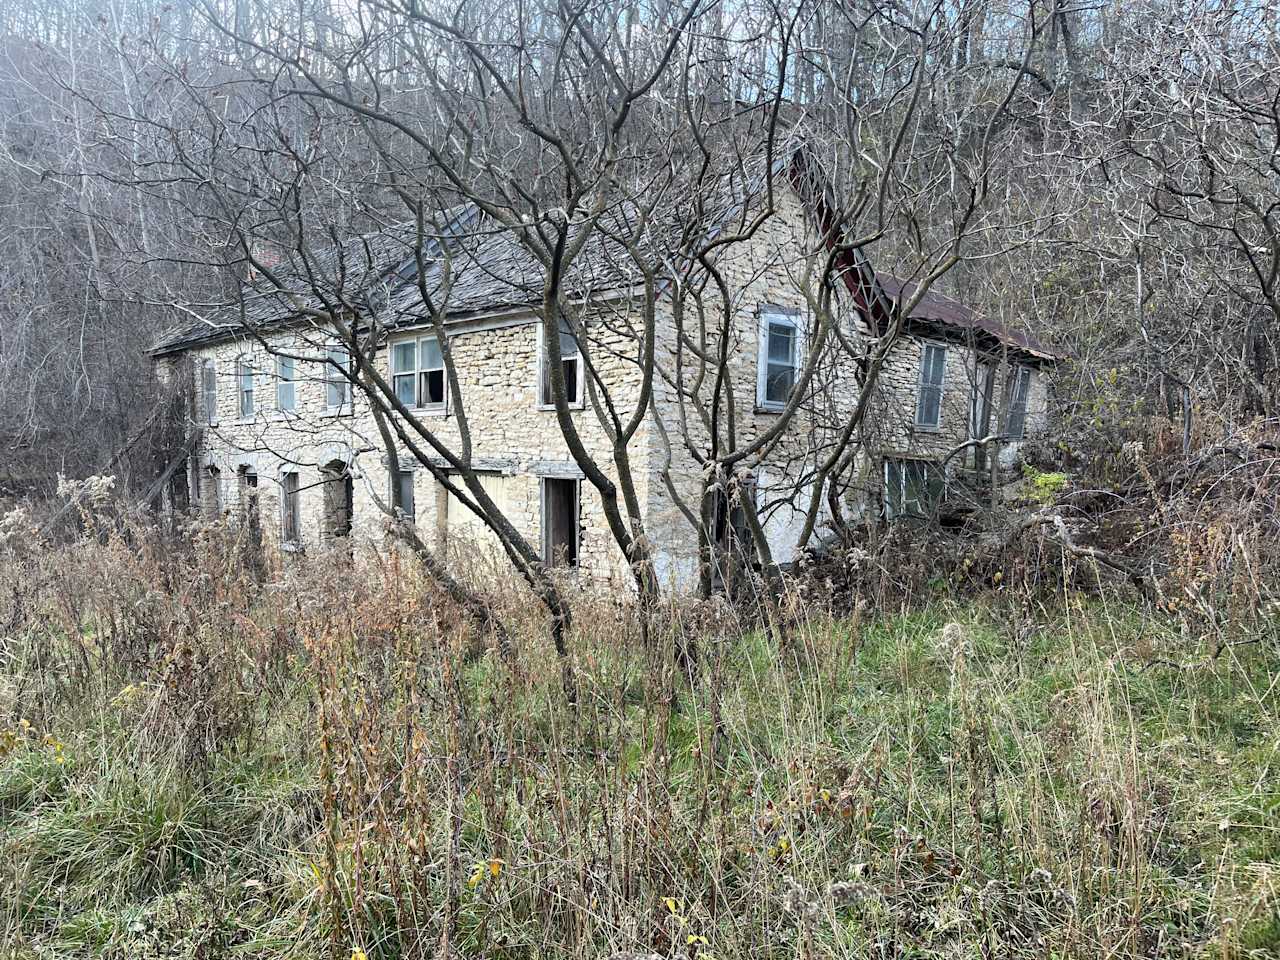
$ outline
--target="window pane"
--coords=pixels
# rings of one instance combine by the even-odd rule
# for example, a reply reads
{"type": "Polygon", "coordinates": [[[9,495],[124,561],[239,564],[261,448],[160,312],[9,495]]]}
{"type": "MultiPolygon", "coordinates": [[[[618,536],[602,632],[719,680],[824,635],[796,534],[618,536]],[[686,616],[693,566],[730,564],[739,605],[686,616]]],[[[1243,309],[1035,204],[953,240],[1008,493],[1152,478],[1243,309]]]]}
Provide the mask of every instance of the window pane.
{"type": "Polygon", "coordinates": [[[396,506],[410,519],[414,519],[416,515],[416,510],[414,498],[414,473],[410,471],[399,471],[396,476],[397,487],[396,492],[397,502],[396,506]]]}
{"type": "Polygon", "coordinates": [[[780,366],[771,361],[768,365],[766,373],[765,394],[765,402],[783,404],[788,401],[794,385],[795,371],[792,366],[780,366]]]}
{"type": "Polygon", "coordinates": [[[768,337],[768,358],[771,363],[779,363],[794,366],[795,360],[795,349],[796,329],[788,324],[770,322],[768,337]]]}
{"type": "Polygon", "coordinates": [[[393,377],[393,386],[397,399],[407,407],[412,407],[416,405],[415,386],[415,374],[411,373],[397,375],[393,377]]]}
{"type": "Polygon", "coordinates": [[[421,386],[421,406],[442,405],[445,400],[445,382],[443,369],[424,371],[420,376],[421,386]]]}
{"type": "Polygon", "coordinates": [[[392,356],[392,368],[393,374],[412,373],[416,371],[416,364],[417,344],[413,341],[394,345],[392,356]]]}
{"type": "Polygon", "coordinates": [[[442,353],[438,341],[434,338],[421,340],[422,354],[421,361],[423,370],[443,369],[442,353]]]}
{"type": "Polygon", "coordinates": [[[338,408],[347,404],[349,400],[349,391],[350,385],[342,371],[350,368],[350,356],[346,346],[336,345],[328,348],[327,353],[326,375],[327,381],[327,405],[331,408],[338,408]]]}
{"type": "Polygon", "coordinates": [[[579,380],[578,376],[580,360],[576,359],[563,359],[562,368],[565,384],[566,396],[569,403],[576,403],[580,401],[579,380]]]}

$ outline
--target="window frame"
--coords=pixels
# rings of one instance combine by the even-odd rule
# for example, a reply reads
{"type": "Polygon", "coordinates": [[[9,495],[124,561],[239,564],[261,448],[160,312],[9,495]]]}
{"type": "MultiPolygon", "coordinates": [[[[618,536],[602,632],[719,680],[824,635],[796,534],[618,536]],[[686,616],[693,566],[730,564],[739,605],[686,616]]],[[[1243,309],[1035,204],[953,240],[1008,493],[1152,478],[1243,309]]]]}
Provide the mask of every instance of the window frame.
{"type": "Polygon", "coordinates": [[[555,476],[541,476],[539,480],[539,490],[540,494],[539,513],[541,533],[541,558],[544,565],[551,569],[561,569],[576,570],[580,568],[582,557],[582,530],[581,526],[582,506],[582,478],[555,476]],[[569,483],[573,485],[573,500],[574,510],[572,525],[575,543],[572,562],[564,564],[557,563],[551,546],[551,528],[548,522],[548,509],[549,505],[548,490],[548,483],[569,483]]]}
{"type": "Polygon", "coordinates": [[[235,365],[236,389],[238,418],[242,421],[250,421],[254,419],[257,412],[256,395],[256,371],[251,354],[241,354],[236,358],[235,365]],[[246,406],[246,395],[249,401],[246,406]]]}
{"type": "Polygon", "coordinates": [[[353,385],[349,379],[341,374],[333,360],[335,352],[341,351],[346,360],[347,369],[350,373],[353,360],[350,348],[345,342],[334,340],[325,344],[323,357],[325,393],[325,412],[332,415],[350,413],[353,407],[353,385]],[[337,405],[332,402],[332,392],[336,387],[341,391],[340,401],[337,405]]]}
{"type": "Polygon", "coordinates": [[[395,341],[390,344],[390,373],[393,392],[400,399],[396,381],[400,378],[412,376],[413,385],[413,402],[404,405],[412,410],[432,414],[443,414],[448,412],[450,399],[447,371],[438,337],[433,333],[395,341]],[[442,376],[442,401],[425,403],[424,379],[427,374],[438,371],[442,376]],[[396,352],[398,348],[410,345],[414,347],[414,361],[412,370],[401,370],[397,368],[396,352]],[[440,364],[436,368],[423,365],[426,354],[425,346],[428,342],[436,344],[436,348],[440,355],[440,364]]]}
{"type": "MultiPolygon", "coordinates": [[[[938,507],[946,501],[947,489],[947,477],[940,464],[932,459],[917,457],[884,457],[882,461],[882,511],[884,519],[891,522],[905,519],[931,521],[936,519],[938,507]],[[939,483],[939,493],[937,501],[928,512],[907,512],[908,467],[918,465],[926,472],[922,479],[926,479],[929,472],[935,472],[939,483]],[[894,511],[889,493],[891,486],[891,471],[894,467],[898,469],[898,509],[894,511]]],[[[915,502],[920,506],[918,498],[915,502]]]]}
{"type": "Polygon", "coordinates": [[[1013,367],[1013,377],[1009,398],[1009,404],[1005,420],[1005,437],[1012,441],[1022,441],[1026,435],[1026,419],[1031,387],[1032,368],[1025,364],[1018,364],[1013,367]],[[1012,429],[1016,410],[1018,429],[1015,434],[1012,429]]]}
{"type": "Polygon", "coordinates": [[[274,359],[275,399],[276,411],[283,413],[294,413],[297,409],[297,362],[295,357],[277,354],[274,359]],[[286,385],[289,389],[290,403],[286,406],[283,402],[283,395],[282,390],[286,385]],[[289,366],[289,376],[286,380],[281,370],[287,362],[289,366]]]}
{"type": "MultiPolygon", "coordinates": [[[[546,411],[555,411],[555,404],[551,394],[548,365],[541,321],[537,321],[534,325],[537,346],[536,409],[546,411]]],[[[569,397],[567,406],[571,409],[583,409],[585,405],[585,366],[580,342],[567,321],[561,318],[559,332],[561,337],[569,336],[573,339],[577,352],[572,358],[564,357],[563,341],[561,345],[562,364],[571,362],[576,364],[576,397],[569,397]]]]}
{"type": "Polygon", "coordinates": [[[913,424],[916,429],[927,431],[941,431],[943,422],[943,409],[945,394],[948,346],[943,343],[925,340],[921,342],[921,350],[917,381],[917,390],[913,424]],[[926,395],[926,390],[937,390],[936,420],[932,423],[922,419],[926,395]],[[925,376],[929,367],[928,360],[931,351],[941,352],[941,361],[937,383],[926,383],[925,376]]]}
{"type": "Polygon", "coordinates": [[[397,487],[401,482],[407,482],[409,497],[409,509],[403,509],[403,497],[401,497],[401,509],[406,519],[412,523],[416,523],[417,518],[416,509],[415,470],[401,468],[390,472],[391,489],[389,492],[392,509],[396,509],[397,487]]]}
{"type": "Polygon", "coordinates": [[[794,355],[792,359],[792,391],[794,391],[805,353],[806,341],[801,311],[772,305],[761,305],[758,315],[757,373],[756,407],[758,411],[774,413],[784,411],[791,399],[790,393],[781,401],[767,399],[769,365],[768,346],[771,327],[776,322],[791,328],[794,338],[794,355]]]}
{"type": "Polygon", "coordinates": [[[201,421],[208,426],[215,426],[218,422],[217,397],[217,372],[216,363],[213,358],[202,358],[199,365],[200,371],[201,421]]]}

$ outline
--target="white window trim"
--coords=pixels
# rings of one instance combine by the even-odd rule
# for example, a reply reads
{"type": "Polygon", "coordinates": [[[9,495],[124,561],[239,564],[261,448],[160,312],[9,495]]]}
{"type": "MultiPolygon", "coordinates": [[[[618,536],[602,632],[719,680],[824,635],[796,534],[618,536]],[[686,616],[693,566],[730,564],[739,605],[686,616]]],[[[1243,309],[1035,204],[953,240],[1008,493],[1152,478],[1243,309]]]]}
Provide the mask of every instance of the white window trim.
{"type": "MultiPolygon", "coordinates": [[[[542,403],[542,391],[544,372],[546,368],[546,354],[541,321],[534,324],[537,347],[536,354],[537,358],[535,386],[535,399],[536,409],[540,411],[552,411],[556,410],[555,403],[542,403]]],[[[576,361],[578,365],[578,399],[569,401],[567,405],[570,410],[581,410],[585,408],[586,385],[585,364],[582,354],[581,343],[576,361]]]]}
{"type": "Polygon", "coordinates": [[[444,374],[444,399],[440,404],[422,404],[421,377],[428,370],[422,365],[423,343],[427,341],[440,342],[435,333],[401,338],[390,342],[388,346],[388,371],[393,391],[396,376],[405,374],[395,369],[395,347],[408,343],[415,344],[415,363],[413,371],[414,403],[408,407],[413,413],[431,416],[446,416],[450,411],[450,390],[448,376],[448,366],[444,363],[442,354],[442,370],[444,374]]]}
{"type": "Polygon", "coordinates": [[[766,399],[766,388],[768,364],[768,334],[770,326],[774,321],[780,321],[792,327],[796,335],[795,342],[796,346],[794,371],[797,380],[804,363],[805,352],[807,345],[800,311],[770,305],[760,307],[758,314],[757,380],[756,407],[758,411],[774,413],[784,411],[789,401],[770,401],[766,399]]]}
{"type": "Polygon", "coordinates": [[[324,397],[325,406],[324,411],[326,416],[341,416],[350,415],[353,411],[354,385],[344,377],[341,382],[345,390],[345,400],[339,405],[332,405],[329,400],[329,391],[332,378],[337,376],[330,361],[330,352],[336,348],[346,350],[348,366],[352,364],[350,348],[344,341],[334,339],[325,343],[321,360],[323,373],[324,397]]]}
{"type": "Polygon", "coordinates": [[[575,563],[570,567],[556,567],[557,570],[577,571],[582,565],[582,539],[581,520],[582,498],[582,482],[580,478],[544,476],[539,479],[539,511],[541,535],[541,557],[544,564],[550,567],[553,559],[550,555],[549,544],[550,529],[547,520],[547,507],[548,503],[546,490],[548,481],[557,482],[572,482],[575,488],[573,530],[576,538],[575,563]]]}
{"type": "Polygon", "coordinates": [[[920,340],[920,358],[917,374],[917,387],[913,417],[913,426],[917,431],[928,432],[940,432],[943,427],[946,390],[946,376],[948,347],[945,343],[932,340],[920,340]],[[936,423],[923,423],[920,419],[925,384],[924,379],[926,366],[925,362],[930,348],[942,350],[942,375],[938,385],[938,410],[936,423]]]}

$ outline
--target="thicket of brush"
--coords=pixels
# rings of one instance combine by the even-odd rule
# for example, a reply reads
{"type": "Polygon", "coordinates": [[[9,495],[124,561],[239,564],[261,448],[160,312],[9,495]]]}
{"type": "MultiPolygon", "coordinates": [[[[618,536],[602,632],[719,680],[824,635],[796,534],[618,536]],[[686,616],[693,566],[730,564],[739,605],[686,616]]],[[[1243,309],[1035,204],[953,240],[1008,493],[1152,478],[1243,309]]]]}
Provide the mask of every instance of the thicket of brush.
{"type": "Polygon", "coordinates": [[[745,624],[716,604],[672,607],[646,649],[625,603],[581,594],[573,643],[578,699],[571,707],[533,606],[515,591],[497,601],[517,641],[507,662],[395,551],[347,560],[318,556],[260,578],[228,525],[200,527],[189,541],[126,523],[95,525],[89,496],[82,538],[58,548],[37,542],[10,516],[0,564],[0,941],[9,957],[682,957],[686,958],[1272,956],[1280,949],[1280,632],[1274,610],[1204,626],[1161,600],[1049,584],[1043,576],[1013,578],[961,601],[932,576],[881,577],[871,603],[825,607],[825,579],[797,585],[772,624],[745,624]],[[892,604],[908,579],[917,590],[910,603],[892,604]]]}

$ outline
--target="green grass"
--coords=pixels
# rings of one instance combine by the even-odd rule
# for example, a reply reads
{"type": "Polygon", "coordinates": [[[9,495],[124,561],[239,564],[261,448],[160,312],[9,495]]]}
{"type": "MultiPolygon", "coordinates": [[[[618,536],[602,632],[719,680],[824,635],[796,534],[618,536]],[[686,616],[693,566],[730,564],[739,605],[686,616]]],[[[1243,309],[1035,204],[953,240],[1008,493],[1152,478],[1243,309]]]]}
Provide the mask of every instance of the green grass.
{"type": "MultiPolygon", "coordinates": [[[[296,649],[267,684],[238,667],[211,696],[240,697],[241,720],[200,751],[156,720],[169,696],[151,668],[131,677],[104,663],[96,681],[64,688],[56,704],[0,757],[0,943],[15,957],[214,957],[404,956],[437,943],[448,898],[450,755],[461,783],[455,946],[466,956],[592,958],[629,950],[690,957],[1273,956],[1280,945],[1275,878],[1280,877],[1280,655],[1274,643],[1250,644],[1211,661],[1158,622],[1123,604],[1072,599],[1030,613],[1011,604],[940,602],[911,614],[800,625],[782,640],[763,631],[704,641],[692,687],[661,652],[634,650],[588,632],[575,638],[582,695],[577,713],[566,707],[552,660],[530,638],[519,679],[494,659],[455,664],[458,687],[441,679],[448,656],[430,631],[404,626],[392,646],[347,635],[340,647],[296,649]]],[[[9,693],[6,716],[28,703],[9,693]]]]}

